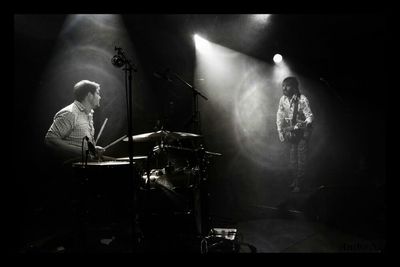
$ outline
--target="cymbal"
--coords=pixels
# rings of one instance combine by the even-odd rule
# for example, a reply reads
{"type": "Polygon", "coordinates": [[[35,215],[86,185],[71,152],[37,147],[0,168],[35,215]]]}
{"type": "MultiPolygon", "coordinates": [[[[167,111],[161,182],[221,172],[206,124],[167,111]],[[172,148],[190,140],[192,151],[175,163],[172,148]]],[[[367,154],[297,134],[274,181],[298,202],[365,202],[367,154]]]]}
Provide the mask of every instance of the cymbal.
{"type": "Polygon", "coordinates": [[[217,152],[205,151],[206,156],[207,155],[216,156],[222,156],[222,154],[217,152]]]}
{"type": "MultiPolygon", "coordinates": [[[[142,160],[146,160],[147,158],[147,156],[134,156],[132,157],[134,161],[142,160]]],[[[129,161],[129,157],[120,157],[122,158],[117,158],[116,161],[129,161]]]]}
{"type": "MultiPolygon", "coordinates": [[[[133,141],[136,142],[158,141],[164,140],[168,140],[168,141],[181,139],[192,138],[200,137],[200,135],[195,134],[191,133],[179,132],[173,132],[162,130],[159,131],[141,134],[132,136],[133,141]]],[[[124,141],[128,141],[128,137],[122,140],[124,141]]]]}
{"type": "Polygon", "coordinates": [[[192,133],[180,132],[174,132],[172,133],[179,136],[179,138],[194,138],[201,137],[201,135],[196,134],[192,133]]]}

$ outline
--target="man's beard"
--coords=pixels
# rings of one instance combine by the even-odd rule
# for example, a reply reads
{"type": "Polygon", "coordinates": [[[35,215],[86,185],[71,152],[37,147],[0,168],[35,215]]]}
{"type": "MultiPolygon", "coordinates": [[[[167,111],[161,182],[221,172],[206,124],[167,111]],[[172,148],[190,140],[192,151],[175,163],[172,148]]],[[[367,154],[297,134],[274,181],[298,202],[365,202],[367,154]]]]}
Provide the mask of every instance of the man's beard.
{"type": "Polygon", "coordinates": [[[99,107],[100,106],[100,102],[96,103],[93,103],[92,105],[92,109],[95,109],[99,107]]]}
{"type": "Polygon", "coordinates": [[[283,95],[288,96],[286,97],[291,97],[293,94],[292,90],[285,90],[287,91],[283,91],[283,95]]]}

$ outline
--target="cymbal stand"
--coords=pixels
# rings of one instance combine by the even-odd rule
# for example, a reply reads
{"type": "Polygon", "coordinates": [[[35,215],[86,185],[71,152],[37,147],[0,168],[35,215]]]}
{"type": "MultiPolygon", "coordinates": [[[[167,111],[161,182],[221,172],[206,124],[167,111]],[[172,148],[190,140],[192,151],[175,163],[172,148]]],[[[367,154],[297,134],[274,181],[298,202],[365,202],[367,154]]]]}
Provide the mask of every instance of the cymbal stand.
{"type": "Polygon", "coordinates": [[[207,100],[209,99],[200,92],[192,85],[187,82],[177,74],[175,72],[171,72],[171,74],[192,90],[193,98],[192,102],[193,100],[192,116],[188,124],[192,123],[192,132],[195,133],[201,133],[200,120],[200,114],[198,106],[198,96],[200,96],[204,99],[207,100]]]}

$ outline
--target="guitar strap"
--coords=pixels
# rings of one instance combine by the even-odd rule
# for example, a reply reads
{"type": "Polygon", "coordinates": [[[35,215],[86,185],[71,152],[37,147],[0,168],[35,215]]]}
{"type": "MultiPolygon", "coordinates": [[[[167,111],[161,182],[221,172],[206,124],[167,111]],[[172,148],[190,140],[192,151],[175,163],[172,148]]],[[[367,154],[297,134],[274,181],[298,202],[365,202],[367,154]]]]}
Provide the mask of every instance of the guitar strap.
{"type": "Polygon", "coordinates": [[[294,101],[294,109],[292,118],[291,123],[292,127],[293,125],[294,127],[297,122],[298,107],[299,97],[295,97],[297,98],[294,101]]]}

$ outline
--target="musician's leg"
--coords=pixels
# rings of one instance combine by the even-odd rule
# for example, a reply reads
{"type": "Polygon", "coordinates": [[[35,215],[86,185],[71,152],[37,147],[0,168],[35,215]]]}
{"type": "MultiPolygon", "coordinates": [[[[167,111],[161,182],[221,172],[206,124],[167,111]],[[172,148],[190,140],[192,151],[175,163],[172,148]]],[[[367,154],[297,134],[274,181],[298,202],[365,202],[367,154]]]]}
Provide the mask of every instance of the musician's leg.
{"type": "Polygon", "coordinates": [[[291,182],[290,187],[296,187],[297,183],[297,177],[298,161],[297,156],[298,152],[297,145],[295,144],[290,144],[289,151],[289,165],[291,182]]]}
{"type": "Polygon", "coordinates": [[[304,185],[304,182],[306,170],[307,161],[308,151],[308,147],[307,140],[305,139],[301,139],[298,145],[297,153],[298,151],[297,158],[298,162],[297,163],[297,174],[298,186],[299,188],[304,185]]]}

